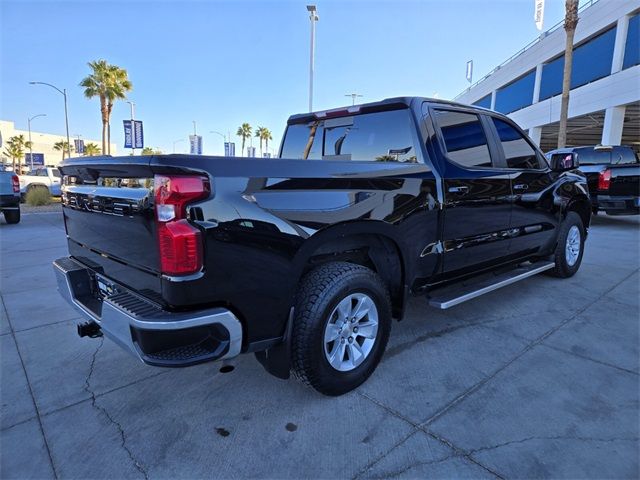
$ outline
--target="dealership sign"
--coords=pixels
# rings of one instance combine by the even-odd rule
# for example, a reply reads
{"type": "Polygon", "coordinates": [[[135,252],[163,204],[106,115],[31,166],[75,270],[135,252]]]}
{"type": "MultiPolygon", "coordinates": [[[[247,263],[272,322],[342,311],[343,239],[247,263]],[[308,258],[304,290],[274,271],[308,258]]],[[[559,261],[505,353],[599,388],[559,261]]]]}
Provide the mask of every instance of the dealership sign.
{"type": "Polygon", "coordinates": [[[25,163],[29,165],[38,166],[44,166],[44,154],[42,153],[34,153],[32,154],[29,153],[25,154],[25,163]]]}

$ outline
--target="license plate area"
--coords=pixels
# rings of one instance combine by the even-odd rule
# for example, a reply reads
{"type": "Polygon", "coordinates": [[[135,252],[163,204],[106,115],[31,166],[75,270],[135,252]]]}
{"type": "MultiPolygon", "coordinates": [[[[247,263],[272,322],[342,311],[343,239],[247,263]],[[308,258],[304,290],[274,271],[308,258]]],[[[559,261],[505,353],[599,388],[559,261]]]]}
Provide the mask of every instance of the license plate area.
{"type": "Polygon", "coordinates": [[[99,274],[95,274],[95,290],[97,294],[98,298],[102,300],[111,296],[119,292],[115,284],[106,278],[99,274]]]}

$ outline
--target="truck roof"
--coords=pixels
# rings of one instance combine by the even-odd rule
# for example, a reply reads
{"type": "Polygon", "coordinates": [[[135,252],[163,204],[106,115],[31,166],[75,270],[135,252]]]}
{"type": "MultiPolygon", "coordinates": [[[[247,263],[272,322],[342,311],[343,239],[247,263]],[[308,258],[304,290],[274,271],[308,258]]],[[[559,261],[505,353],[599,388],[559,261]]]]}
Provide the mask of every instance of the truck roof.
{"type": "Polygon", "coordinates": [[[336,116],[344,116],[352,114],[380,111],[395,109],[402,106],[409,107],[415,102],[428,102],[454,106],[469,107],[485,110],[485,108],[442,99],[412,96],[406,96],[402,97],[392,97],[375,102],[371,102],[349,106],[344,106],[331,109],[291,115],[286,123],[293,124],[304,123],[315,119],[336,116]]]}

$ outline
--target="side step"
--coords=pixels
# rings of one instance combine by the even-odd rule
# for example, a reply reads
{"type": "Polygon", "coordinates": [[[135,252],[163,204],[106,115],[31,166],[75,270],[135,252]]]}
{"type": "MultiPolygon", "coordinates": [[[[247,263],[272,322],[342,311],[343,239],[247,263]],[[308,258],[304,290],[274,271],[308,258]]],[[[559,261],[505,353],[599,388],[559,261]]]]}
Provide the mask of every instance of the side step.
{"type": "Polygon", "coordinates": [[[517,282],[547,270],[554,268],[554,262],[538,262],[533,264],[524,265],[500,274],[491,274],[488,276],[484,276],[479,279],[471,279],[463,283],[433,291],[428,298],[429,305],[442,310],[447,309],[487,293],[517,282]]]}

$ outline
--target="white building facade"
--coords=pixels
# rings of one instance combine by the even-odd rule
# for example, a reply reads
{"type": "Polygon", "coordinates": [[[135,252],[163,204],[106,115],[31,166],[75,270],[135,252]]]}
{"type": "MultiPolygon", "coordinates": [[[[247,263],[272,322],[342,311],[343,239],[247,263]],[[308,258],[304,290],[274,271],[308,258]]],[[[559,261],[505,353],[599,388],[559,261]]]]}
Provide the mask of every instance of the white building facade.
{"type": "MultiPolygon", "coordinates": [[[[54,144],[61,141],[67,141],[66,135],[59,135],[40,132],[32,129],[31,132],[32,150],[35,159],[41,153],[44,157],[44,165],[55,166],[62,162],[63,158],[63,152],[54,150],[54,144]]],[[[4,146],[9,139],[14,136],[23,135],[25,140],[29,141],[29,131],[25,130],[15,129],[15,122],[0,120],[0,132],[3,143],[3,146],[0,150],[0,161],[4,164],[11,164],[13,161],[4,154],[4,146]]],[[[100,149],[102,144],[101,138],[97,140],[81,137],[85,145],[89,143],[97,144],[100,149]]],[[[21,161],[22,165],[29,164],[28,159],[29,149],[25,150],[26,155],[21,161]]],[[[111,142],[111,155],[117,155],[117,145],[111,142]]],[[[70,141],[73,148],[74,140],[78,137],[71,137],[70,141]]],[[[81,155],[72,151],[71,156],[81,155]]]]}
{"type": "MultiPolygon", "coordinates": [[[[593,0],[581,7],[575,35],[567,134],[567,145],[630,145],[640,151],[640,9],[637,0],[593,0]]],[[[557,147],[566,36],[563,25],[559,24],[550,30],[456,97],[456,101],[486,107],[506,114],[519,124],[545,152],[557,147]]]]}

